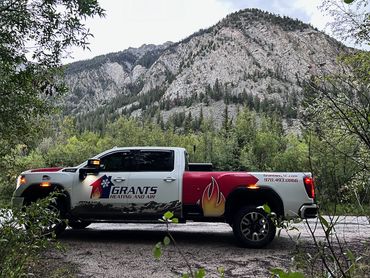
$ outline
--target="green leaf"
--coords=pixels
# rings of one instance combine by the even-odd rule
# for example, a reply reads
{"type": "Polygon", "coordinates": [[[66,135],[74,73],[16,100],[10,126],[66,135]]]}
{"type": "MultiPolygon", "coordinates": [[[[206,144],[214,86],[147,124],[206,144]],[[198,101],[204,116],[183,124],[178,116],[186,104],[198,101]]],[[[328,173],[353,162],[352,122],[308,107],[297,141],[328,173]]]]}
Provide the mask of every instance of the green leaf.
{"type": "Polygon", "coordinates": [[[163,243],[159,242],[154,246],[157,248],[161,248],[162,244],[163,243]]]}
{"type": "Polygon", "coordinates": [[[171,219],[172,223],[179,223],[179,222],[178,218],[173,218],[171,219]]]}
{"type": "Polygon", "coordinates": [[[304,278],[304,274],[300,272],[290,272],[288,277],[291,278],[304,278]]]}
{"type": "Polygon", "coordinates": [[[283,276],[285,272],[281,269],[275,268],[270,270],[271,274],[277,275],[277,276],[281,277],[282,274],[283,276]]]}
{"type": "Polygon", "coordinates": [[[326,219],[321,215],[319,215],[319,219],[322,224],[328,229],[329,227],[329,225],[326,219]]]}
{"type": "Polygon", "coordinates": [[[163,215],[163,216],[165,220],[167,220],[171,219],[174,215],[172,212],[168,211],[163,215]]]}
{"type": "Polygon", "coordinates": [[[204,268],[202,268],[198,269],[195,273],[195,277],[197,278],[201,278],[205,277],[206,273],[206,272],[204,268]]]}
{"type": "Polygon", "coordinates": [[[225,270],[224,267],[218,267],[217,269],[218,273],[222,276],[220,277],[223,278],[225,274],[225,270]]]}
{"type": "Polygon", "coordinates": [[[347,250],[347,256],[350,260],[353,264],[355,261],[355,257],[352,251],[351,250],[347,250]]]}
{"type": "Polygon", "coordinates": [[[329,236],[333,228],[333,226],[330,226],[325,232],[326,236],[329,236]]]}
{"type": "Polygon", "coordinates": [[[263,210],[268,214],[272,213],[271,212],[271,209],[267,203],[263,205],[263,210]]]}
{"type": "Polygon", "coordinates": [[[157,243],[156,245],[153,249],[153,255],[155,259],[159,260],[162,254],[162,251],[160,247],[159,248],[157,243]]]}
{"type": "Polygon", "coordinates": [[[154,252],[153,254],[156,259],[160,259],[160,258],[162,254],[161,249],[157,248],[156,249],[155,247],[154,252]]]}
{"type": "Polygon", "coordinates": [[[347,4],[350,4],[355,1],[353,0],[345,0],[343,1],[347,4]]]}
{"type": "Polygon", "coordinates": [[[167,236],[165,236],[163,240],[163,244],[166,246],[168,246],[169,245],[171,241],[169,237],[167,236]]]}
{"type": "Polygon", "coordinates": [[[289,272],[291,271],[285,272],[285,271],[281,269],[275,268],[276,269],[271,269],[270,272],[275,275],[279,277],[280,278],[304,278],[304,274],[300,272],[289,272]]]}
{"type": "Polygon", "coordinates": [[[190,277],[188,273],[184,273],[183,275],[182,273],[182,278],[189,278],[190,277]]]}

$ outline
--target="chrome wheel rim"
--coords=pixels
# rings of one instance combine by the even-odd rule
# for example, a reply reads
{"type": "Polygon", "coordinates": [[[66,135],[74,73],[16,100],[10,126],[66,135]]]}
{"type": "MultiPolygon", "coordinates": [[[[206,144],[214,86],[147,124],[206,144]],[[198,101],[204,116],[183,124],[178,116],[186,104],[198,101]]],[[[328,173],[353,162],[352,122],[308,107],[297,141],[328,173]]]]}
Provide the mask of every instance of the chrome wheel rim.
{"type": "Polygon", "coordinates": [[[255,212],[250,212],[244,215],[240,223],[240,230],[243,236],[247,239],[251,241],[257,242],[262,240],[266,238],[268,234],[269,230],[270,227],[267,219],[266,216],[261,213],[257,212],[253,211],[255,212]]]}

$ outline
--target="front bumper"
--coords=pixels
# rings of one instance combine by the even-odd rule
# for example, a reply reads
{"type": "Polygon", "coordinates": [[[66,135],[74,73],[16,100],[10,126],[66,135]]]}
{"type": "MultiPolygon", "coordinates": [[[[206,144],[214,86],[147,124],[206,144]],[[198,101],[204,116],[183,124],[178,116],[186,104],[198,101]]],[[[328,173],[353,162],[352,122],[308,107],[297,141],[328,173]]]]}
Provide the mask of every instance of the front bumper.
{"type": "Polygon", "coordinates": [[[21,208],[23,205],[24,201],[24,197],[12,197],[11,203],[12,201],[12,207],[17,208],[21,208]]]}
{"type": "Polygon", "coordinates": [[[302,205],[299,211],[299,214],[301,218],[315,218],[317,217],[318,209],[319,208],[317,204],[306,204],[302,205]]]}

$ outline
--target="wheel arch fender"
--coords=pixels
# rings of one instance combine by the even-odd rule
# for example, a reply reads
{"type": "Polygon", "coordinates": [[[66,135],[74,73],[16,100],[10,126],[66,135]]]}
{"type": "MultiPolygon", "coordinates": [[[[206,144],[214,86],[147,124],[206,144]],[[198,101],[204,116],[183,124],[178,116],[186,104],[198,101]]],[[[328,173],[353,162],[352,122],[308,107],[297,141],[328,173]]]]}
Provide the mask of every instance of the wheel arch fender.
{"type": "Polygon", "coordinates": [[[46,197],[50,195],[51,193],[56,192],[60,192],[61,194],[62,195],[58,196],[57,201],[62,205],[63,205],[64,212],[69,212],[71,208],[71,198],[69,193],[65,188],[63,185],[56,183],[51,183],[50,186],[44,187],[43,187],[39,184],[34,183],[36,184],[32,184],[26,189],[25,189],[21,196],[24,198],[24,205],[26,205],[30,203],[46,197]]]}
{"type": "Polygon", "coordinates": [[[260,187],[256,189],[250,189],[244,186],[240,186],[235,189],[228,195],[226,199],[225,210],[225,218],[228,223],[232,223],[234,217],[237,211],[244,206],[248,206],[252,205],[259,206],[263,205],[267,203],[270,207],[272,212],[276,213],[278,216],[283,217],[284,215],[284,207],[283,202],[281,198],[273,189],[266,187],[260,187]]]}

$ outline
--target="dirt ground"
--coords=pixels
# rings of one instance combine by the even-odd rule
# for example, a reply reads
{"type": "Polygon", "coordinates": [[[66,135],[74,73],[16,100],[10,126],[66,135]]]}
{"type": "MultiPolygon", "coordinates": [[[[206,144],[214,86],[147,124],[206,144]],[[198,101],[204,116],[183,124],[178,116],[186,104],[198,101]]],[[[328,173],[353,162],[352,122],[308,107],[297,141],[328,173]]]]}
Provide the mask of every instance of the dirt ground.
{"type": "MultiPolygon", "coordinates": [[[[155,224],[93,224],[83,230],[73,230],[69,229],[61,236],[60,240],[66,247],[66,251],[52,254],[53,259],[62,263],[73,263],[77,268],[75,276],[81,277],[178,277],[187,270],[184,261],[172,245],[167,246],[160,261],[153,258],[152,252],[154,245],[166,235],[165,225],[155,224]]],[[[222,266],[225,270],[225,277],[270,277],[269,270],[274,267],[289,269],[293,267],[292,257],[297,249],[296,240],[299,234],[296,230],[290,233],[293,240],[284,232],[264,249],[246,249],[238,247],[229,226],[221,223],[191,223],[184,224],[178,224],[171,226],[170,230],[178,245],[194,268],[205,267],[208,277],[220,277],[216,269],[222,266]]],[[[337,234],[347,241],[356,244],[368,244],[370,237],[370,225],[366,225],[366,218],[342,217],[337,227],[337,234]]],[[[299,246],[312,247],[313,243],[305,224],[296,224],[300,231],[299,246]]],[[[318,228],[315,233],[319,238],[323,236],[323,231],[318,228]]],[[[310,225],[314,228],[314,220],[310,220],[310,225]]]]}

